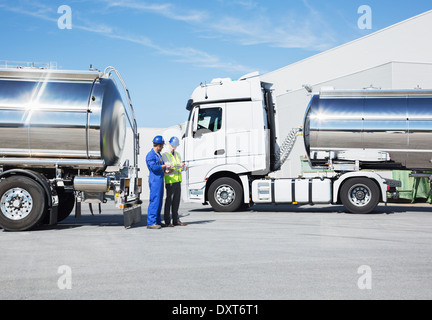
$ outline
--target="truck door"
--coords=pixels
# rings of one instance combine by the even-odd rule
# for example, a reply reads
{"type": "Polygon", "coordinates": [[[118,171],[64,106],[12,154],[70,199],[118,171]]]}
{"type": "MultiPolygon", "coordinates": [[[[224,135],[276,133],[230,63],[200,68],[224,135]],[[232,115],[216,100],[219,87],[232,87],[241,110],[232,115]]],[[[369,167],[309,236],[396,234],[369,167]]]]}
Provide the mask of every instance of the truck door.
{"type": "Polygon", "coordinates": [[[196,106],[192,112],[186,135],[186,141],[185,160],[189,162],[189,171],[188,175],[189,179],[188,183],[197,183],[204,182],[205,176],[212,168],[226,163],[226,137],[224,104],[210,104],[212,105],[196,106]]]}

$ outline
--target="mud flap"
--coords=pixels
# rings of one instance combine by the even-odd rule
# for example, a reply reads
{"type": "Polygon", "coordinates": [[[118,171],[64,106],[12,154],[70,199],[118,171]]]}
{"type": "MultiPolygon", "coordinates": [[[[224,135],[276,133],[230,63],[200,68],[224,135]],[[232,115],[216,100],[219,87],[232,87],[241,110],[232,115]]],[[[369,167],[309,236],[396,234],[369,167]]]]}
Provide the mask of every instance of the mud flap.
{"type": "Polygon", "coordinates": [[[125,228],[129,228],[135,224],[141,222],[142,218],[141,201],[137,203],[131,205],[127,207],[123,210],[124,220],[124,224],[125,228]]]}
{"type": "Polygon", "coordinates": [[[56,225],[58,222],[58,206],[56,205],[57,206],[53,206],[49,212],[49,225],[56,225]]]}

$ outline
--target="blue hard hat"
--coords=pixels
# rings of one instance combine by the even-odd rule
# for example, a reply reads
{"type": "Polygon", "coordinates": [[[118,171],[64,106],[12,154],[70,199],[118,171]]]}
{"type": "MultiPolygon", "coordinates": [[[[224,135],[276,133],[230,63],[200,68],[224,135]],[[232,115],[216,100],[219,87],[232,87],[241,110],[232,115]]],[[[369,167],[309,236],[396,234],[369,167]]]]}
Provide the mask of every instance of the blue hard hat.
{"type": "Polygon", "coordinates": [[[178,138],[176,137],[172,137],[169,142],[170,144],[171,145],[177,147],[180,145],[180,142],[178,138]]]}
{"type": "Polygon", "coordinates": [[[156,144],[165,144],[165,142],[162,136],[157,136],[153,139],[153,143],[156,144]]]}

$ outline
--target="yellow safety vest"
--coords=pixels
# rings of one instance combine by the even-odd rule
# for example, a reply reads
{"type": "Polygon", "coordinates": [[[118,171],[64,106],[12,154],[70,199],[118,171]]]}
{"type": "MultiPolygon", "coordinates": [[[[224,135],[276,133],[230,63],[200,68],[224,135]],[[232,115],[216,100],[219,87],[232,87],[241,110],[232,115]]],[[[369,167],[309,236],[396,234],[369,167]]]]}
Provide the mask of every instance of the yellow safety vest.
{"type": "Polygon", "coordinates": [[[171,152],[166,152],[164,155],[168,160],[171,165],[171,169],[175,169],[170,173],[165,173],[165,183],[168,184],[176,183],[178,182],[182,182],[182,176],[181,171],[182,173],[181,162],[181,158],[180,156],[176,151],[174,156],[171,152]]]}

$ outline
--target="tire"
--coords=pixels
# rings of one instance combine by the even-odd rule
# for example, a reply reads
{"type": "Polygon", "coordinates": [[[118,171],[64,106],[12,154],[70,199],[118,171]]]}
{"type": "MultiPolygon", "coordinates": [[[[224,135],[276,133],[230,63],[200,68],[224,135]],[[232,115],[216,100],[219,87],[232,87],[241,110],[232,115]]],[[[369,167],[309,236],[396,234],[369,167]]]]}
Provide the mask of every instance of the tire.
{"type": "Polygon", "coordinates": [[[28,230],[38,225],[42,220],[47,212],[46,195],[44,190],[41,185],[34,180],[30,178],[22,176],[12,176],[0,182],[0,226],[4,229],[10,231],[23,231],[28,230]]]}
{"type": "Polygon", "coordinates": [[[243,189],[240,183],[234,179],[230,178],[219,178],[210,185],[208,192],[208,199],[211,205],[215,211],[220,212],[233,212],[239,210],[243,204],[243,189]]]}
{"type": "Polygon", "coordinates": [[[345,182],[341,188],[340,193],[340,198],[345,208],[352,213],[357,214],[365,214],[373,212],[377,206],[379,202],[380,198],[380,191],[376,183],[370,179],[366,178],[353,178],[345,182]]]}
{"type": "Polygon", "coordinates": [[[64,189],[57,189],[57,194],[59,198],[58,211],[57,221],[60,222],[64,220],[69,217],[73,210],[75,205],[75,197],[74,193],[70,192],[65,192],[64,189]]]}

